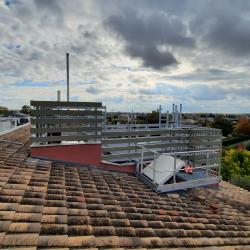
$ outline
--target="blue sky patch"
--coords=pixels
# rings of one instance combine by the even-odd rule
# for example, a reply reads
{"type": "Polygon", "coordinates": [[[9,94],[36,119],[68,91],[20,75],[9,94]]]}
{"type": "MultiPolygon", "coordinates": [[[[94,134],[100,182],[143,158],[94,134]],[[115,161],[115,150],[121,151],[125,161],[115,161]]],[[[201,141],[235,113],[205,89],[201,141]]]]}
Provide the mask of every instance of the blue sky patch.
{"type": "Polygon", "coordinates": [[[24,80],[22,81],[18,81],[13,84],[13,86],[21,88],[34,87],[49,87],[51,86],[51,82],[35,82],[31,80],[24,80]]]}

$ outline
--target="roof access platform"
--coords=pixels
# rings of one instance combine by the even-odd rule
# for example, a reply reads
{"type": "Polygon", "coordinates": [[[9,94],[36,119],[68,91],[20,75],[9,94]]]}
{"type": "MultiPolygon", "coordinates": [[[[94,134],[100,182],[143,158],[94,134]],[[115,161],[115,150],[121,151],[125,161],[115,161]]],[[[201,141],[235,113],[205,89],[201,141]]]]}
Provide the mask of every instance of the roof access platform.
{"type": "Polygon", "coordinates": [[[215,152],[212,150],[202,150],[185,152],[165,153],[159,153],[141,145],[142,152],[141,155],[141,159],[137,165],[137,175],[143,182],[154,190],[158,193],[173,192],[173,191],[184,190],[189,188],[213,186],[217,186],[221,179],[219,172],[219,164],[209,162],[209,160],[215,152]],[[205,155],[207,160],[205,164],[196,164],[191,160],[186,160],[188,157],[200,155],[205,155]],[[144,152],[151,151],[154,155],[154,159],[150,161],[144,159],[144,152]]]}

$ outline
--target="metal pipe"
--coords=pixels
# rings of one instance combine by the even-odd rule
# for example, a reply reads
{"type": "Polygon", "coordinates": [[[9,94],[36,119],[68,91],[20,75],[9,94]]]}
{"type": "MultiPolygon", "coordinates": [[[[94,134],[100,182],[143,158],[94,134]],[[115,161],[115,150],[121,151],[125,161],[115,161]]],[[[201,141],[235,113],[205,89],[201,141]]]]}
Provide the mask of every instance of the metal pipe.
{"type": "Polygon", "coordinates": [[[161,112],[162,110],[161,105],[159,105],[159,129],[161,126],[161,112]]]}
{"type": "Polygon", "coordinates": [[[19,142],[13,141],[8,140],[0,139],[0,142],[8,143],[20,145],[24,145],[24,144],[19,142]]]}
{"type": "MultiPolygon", "coordinates": [[[[210,164],[209,163],[209,153],[207,151],[206,158],[206,165],[210,164]]],[[[209,174],[208,172],[208,168],[207,170],[207,178],[209,174]]]]}
{"type": "Polygon", "coordinates": [[[104,127],[106,131],[107,125],[107,109],[105,105],[105,111],[104,109],[105,114],[104,123],[105,121],[104,127]]]}
{"type": "Polygon", "coordinates": [[[61,91],[59,90],[57,90],[57,101],[60,102],[61,100],[61,91]]]}
{"type": "Polygon", "coordinates": [[[156,172],[155,167],[155,165],[156,161],[155,163],[156,159],[156,155],[154,154],[153,168],[153,182],[155,185],[155,170],[156,172]]]}
{"type": "Polygon", "coordinates": [[[175,119],[175,104],[173,104],[172,111],[172,120],[174,123],[175,119]]]}
{"type": "Polygon", "coordinates": [[[182,104],[180,104],[180,127],[182,127],[182,104]]]}
{"type": "MultiPolygon", "coordinates": [[[[174,152],[177,154],[189,155],[190,154],[200,153],[202,154],[207,152],[216,153],[214,152],[219,152],[222,150],[218,149],[207,149],[209,150],[204,150],[184,151],[174,152]]],[[[148,144],[143,144],[143,145],[139,143],[136,144],[142,148],[146,149],[151,152],[160,155],[158,154],[167,155],[173,155],[173,153],[160,153],[151,149],[147,148],[148,147],[144,146],[148,144]]]]}
{"type": "Polygon", "coordinates": [[[141,160],[141,162],[139,172],[140,174],[143,169],[143,165],[144,151],[142,147],[141,160]]]}
{"type": "Polygon", "coordinates": [[[176,183],[176,153],[174,156],[174,169],[173,182],[176,183]]]}
{"type": "Polygon", "coordinates": [[[179,106],[175,105],[175,127],[178,127],[178,107],[179,106]]]}
{"type": "Polygon", "coordinates": [[[166,122],[166,126],[168,129],[169,125],[169,111],[167,109],[166,122]]]}
{"type": "MultiPolygon", "coordinates": [[[[195,169],[202,169],[207,170],[205,169],[211,168],[218,167],[218,164],[213,164],[211,165],[199,167],[195,167],[195,169]]],[[[175,170],[162,171],[156,170],[155,171],[155,172],[163,174],[164,173],[174,173],[175,170]]],[[[176,170],[176,172],[183,172],[186,170],[184,169],[178,169],[180,170],[176,170]]],[[[147,167],[153,170],[153,167],[151,167],[148,165],[147,167]]]]}
{"type": "Polygon", "coordinates": [[[69,98],[70,100],[69,95],[69,53],[66,53],[66,69],[67,73],[66,71],[67,75],[67,102],[69,102],[69,98]]]}

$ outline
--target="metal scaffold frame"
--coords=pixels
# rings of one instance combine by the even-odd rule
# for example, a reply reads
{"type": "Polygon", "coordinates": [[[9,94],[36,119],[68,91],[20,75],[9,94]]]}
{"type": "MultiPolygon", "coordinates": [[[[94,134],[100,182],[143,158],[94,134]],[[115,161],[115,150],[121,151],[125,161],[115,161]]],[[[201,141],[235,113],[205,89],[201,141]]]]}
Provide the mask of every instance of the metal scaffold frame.
{"type": "Polygon", "coordinates": [[[141,158],[137,165],[137,174],[141,180],[157,192],[160,193],[175,191],[180,190],[197,187],[204,186],[214,185],[219,183],[221,179],[220,174],[220,162],[212,164],[209,163],[210,154],[220,153],[220,149],[214,150],[200,150],[179,152],[167,153],[160,153],[151,149],[147,148],[145,144],[141,145],[137,145],[141,148],[141,158]],[[194,171],[200,170],[204,170],[205,173],[203,178],[188,180],[179,182],[177,181],[178,173],[182,173],[186,170],[184,168],[178,169],[176,167],[176,162],[177,158],[189,158],[189,156],[201,155],[206,154],[206,165],[198,165],[194,167],[194,171]],[[155,165],[156,159],[161,155],[168,155],[174,157],[174,169],[171,171],[168,170],[160,171],[156,169],[155,165]],[[156,179],[157,174],[163,175],[171,173],[172,180],[171,183],[166,183],[162,185],[157,184],[156,179]],[[143,173],[143,169],[147,167],[152,169],[153,173],[152,178],[150,178],[143,173]],[[144,155],[148,150],[153,154],[153,160],[151,161],[145,160],[144,155]],[[152,162],[152,167],[148,166],[152,162]]]}

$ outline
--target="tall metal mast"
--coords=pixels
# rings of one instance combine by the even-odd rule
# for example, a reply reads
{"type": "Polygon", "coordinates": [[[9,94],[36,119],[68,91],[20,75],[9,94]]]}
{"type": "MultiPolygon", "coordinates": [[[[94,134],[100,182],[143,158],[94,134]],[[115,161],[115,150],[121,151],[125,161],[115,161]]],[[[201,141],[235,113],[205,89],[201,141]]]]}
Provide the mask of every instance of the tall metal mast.
{"type": "Polygon", "coordinates": [[[67,102],[69,102],[69,53],[66,53],[66,64],[67,78],[67,102]]]}

